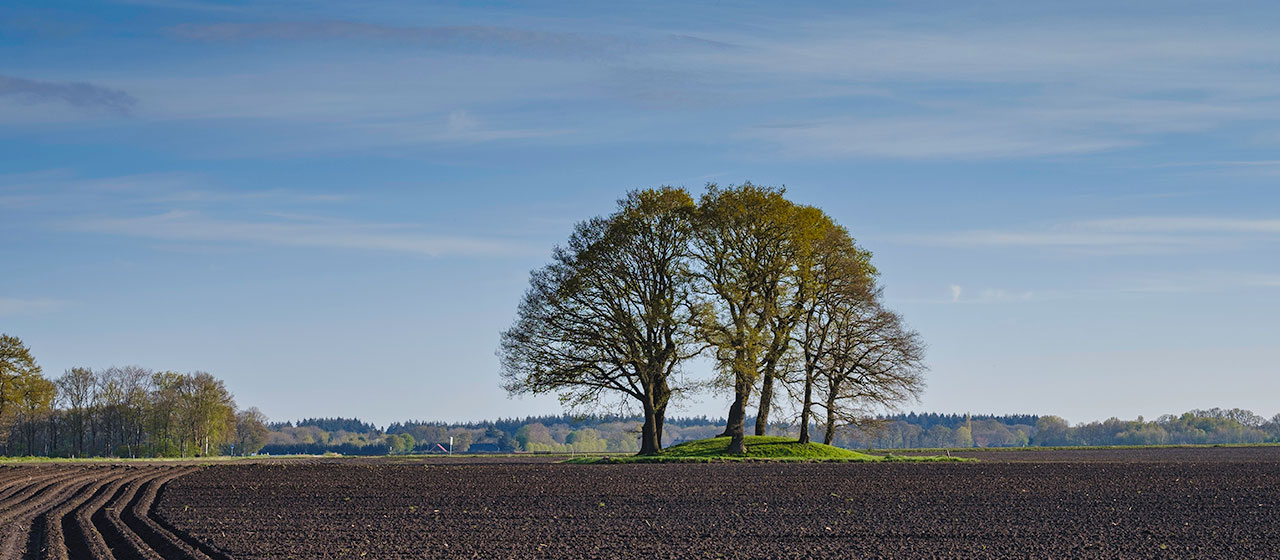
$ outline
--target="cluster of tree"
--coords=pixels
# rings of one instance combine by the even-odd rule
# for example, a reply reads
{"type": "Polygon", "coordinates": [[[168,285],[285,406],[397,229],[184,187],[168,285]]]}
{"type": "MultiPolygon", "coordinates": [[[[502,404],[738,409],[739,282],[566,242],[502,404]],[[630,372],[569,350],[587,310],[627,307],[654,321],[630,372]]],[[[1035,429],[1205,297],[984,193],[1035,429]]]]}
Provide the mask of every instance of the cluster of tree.
{"type": "MultiPolygon", "coordinates": [[[[383,430],[356,420],[349,421],[358,424],[330,425],[341,429],[328,431],[307,422],[286,422],[269,424],[268,444],[260,451],[267,454],[313,454],[334,453],[356,455],[374,455],[408,453],[441,453],[450,450],[457,453],[492,452],[551,452],[560,453],[583,452],[611,452],[634,453],[639,450],[639,435],[644,419],[638,416],[582,416],[556,415],[461,423],[410,421],[393,423],[383,430]],[[361,428],[361,432],[344,429],[361,428]]],[[[716,436],[725,430],[725,420],[702,417],[671,417],[664,432],[664,445],[716,436]]],[[[785,426],[771,426],[771,433],[785,433],[785,426]]]]}
{"type": "Polygon", "coordinates": [[[1114,418],[1071,426],[1064,419],[1054,416],[1040,417],[1036,425],[1035,444],[1044,446],[1218,444],[1280,442],[1280,413],[1268,420],[1248,410],[1214,408],[1207,410],[1193,410],[1180,415],[1163,415],[1153,421],[1145,421],[1142,417],[1129,421],[1114,418]]]}
{"type": "Polygon", "coordinates": [[[373,424],[366,423],[356,418],[349,418],[336,417],[332,418],[310,418],[292,422],[288,421],[269,424],[272,429],[276,429],[284,427],[315,427],[328,432],[345,431],[355,433],[373,431],[377,429],[373,424]]]}
{"type": "MultiPolygon", "coordinates": [[[[1165,415],[1154,421],[1112,419],[1073,426],[1056,416],[911,413],[878,416],[836,429],[831,443],[850,449],[952,448],[1159,444],[1280,443],[1280,414],[1269,420],[1241,409],[1192,410],[1182,415],[1165,415]]],[[[366,423],[367,431],[325,431],[313,426],[295,429],[292,423],[273,424],[266,452],[272,454],[316,454],[379,455],[391,453],[440,453],[447,450],[452,437],[456,453],[495,452],[597,452],[636,453],[644,421],[642,416],[591,415],[582,417],[558,415],[463,423],[407,421],[391,424],[384,432],[366,423]]],[[[663,446],[716,436],[724,432],[728,421],[701,416],[667,418],[663,446]]],[[[794,423],[771,422],[766,430],[769,435],[798,437],[801,427],[794,423]]]]}
{"type": "Polygon", "coordinates": [[[872,448],[883,449],[916,448],[1020,447],[1030,445],[1036,433],[1035,425],[1037,417],[1029,415],[972,415],[911,414],[882,417],[853,428],[841,431],[836,440],[835,445],[850,448],[872,448]]]}
{"type": "Polygon", "coordinates": [[[222,382],[206,372],[183,373],[151,370],[135,366],[100,369],[72,368],[55,379],[47,379],[20,338],[0,334],[0,452],[6,455],[78,457],[95,456],[122,457],[179,457],[253,453],[265,443],[268,433],[265,416],[255,408],[238,412],[233,397],[222,382]]]}
{"type": "Polygon", "coordinates": [[[998,416],[916,414],[885,416],[859,427],[840,431],[836,439],[836,445],[853,448],[984,447],[1153,445],[1280,443],[1280,413],[1269,420],[1248,410],[1215,408],[1207,410],[1194,410],[1178,415],[1164,415],[1151,422],[1139,417],[1135,420],[1110,419],[1072,425],[1062,418],[1055,416],[1014,415],[998,416]]]}
{"type": "Polygon", "coordinates": [[[514,325],[502,334],[500,354],[505,388],[512,394],[556,392],[569,408],[590,409],[616,395],[644,413],[639,453],[658,453],[663,445],[666,409],[676,397],[710,383],[733,393],[724,434],[732,437],[729,452],[742,452],[749,408],[755,398],[755,434],[765,435],[781,394],[791,398],[800,441],[809,442],[811,421],[825,430],[824,441],[831,444],[842,426],[856,426],[879,412],[915,398],[923,388],[923,345],[917,333],[906,328],[900,316],[884,307],[868,252],[857,246],[847,230],[818,208],[796,204],[785,198],[783,190],[746,184],[724,188],[711,184],[698,202],[685,190],[671,187],[633,191],[620,201],[616,213],[579,223],[566,245],[554,249],[552,263],[533,272],[514,325]],[[717,376],[712,380],[690,380],[681,374],[683,364],[702,354],[715,360],[717,376]]]}

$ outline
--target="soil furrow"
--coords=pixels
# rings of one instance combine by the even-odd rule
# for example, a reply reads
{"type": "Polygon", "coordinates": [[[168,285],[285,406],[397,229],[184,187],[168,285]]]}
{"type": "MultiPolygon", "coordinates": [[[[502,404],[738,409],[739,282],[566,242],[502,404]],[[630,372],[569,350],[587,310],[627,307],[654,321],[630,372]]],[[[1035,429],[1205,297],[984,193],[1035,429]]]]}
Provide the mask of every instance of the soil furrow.
{"type": "Polygon", "coordinates": [[[157,494],[153,496],[150,504],[145,510],[145,518],[177,537],[192,548],[201,552],[213,560],[234,560],[230,555],[210,544],[201,541],[189,533],[170,524],[156,511],[163,491],[169,482],[181,476],[188,474],[197,469],[191,469],[167,478],[157,489],[157,494]]]}
{"type": "Polygon", "coordinates": [[[14,485],[10,492],[0,496],[0,513],[12,508],[30,499],[41,491],[58,482],[82,474],[75,469],[59,471],[31,477],[27,480],[14,485]]]}
{"type": "Polygon", "coordinates": [[[17,467],[9,467],[0,472],[0,497],[30,483],[33,479],[46,477],[65,470],[55,466],[51,467],[35,466],[21,466],[17,467]]]}
{"type": "Polygon", "coordinates": [[[92,480],[97,474],[83,471],[69,471],[40,481],[11,496],[6,500],[0,503],[0,524],[5,524],[49,499],[52,494],[65,490],[68,485],[83,480],[92,480]]]}
{"type": "Polygon", "coordinates": [[[0,558],[18,558],[29,546],[30,540],[35,539],[38,547],[40,526],[33,523],[43,512],[56,506],[68,498],[77,494],[93,484],[94,480],[103,475],[99,471],[58,482],[49,486],[36,496],[1,514],[5,517],[3,535],[0,539],[0,558]]]}
{"type": "Polygon", "coordinates": [[[149,480],[133,498],[120,514],[126,525],[145,541],[149,547],[166,559],[211,560],[210,556],[179,537],[162,526],[150,517],[152,507],[161,488],[169,481],[195,470],[190,467],[163,474],[149,480]]]}
{"type": "Polygon", "coordinates": [[[122,486],[103,507],[93,512],[92,523],[103,539],[105,545],[110,551],[112,557],[119,559],[160,560],[164,558],[146,544],[143,539],[124,523],[120,514],[136,496],[140,488],[158,474],[158,470],[137,478],[122,486]]]}
{"type": "Polygon", "coordinates": [[[142,477],[149,476],[152,468],[145,467],[141,469],[132,469],[127,473],[112,480],[102,488],[89,500],[78,507],[68,515],[64,516],[61,521],[66,549],[70,558],[90,558],[101,560],[114,558],[110,548],[91,519],[128,483],[142,477]]]}
{"type": "Polygon", "coordinates": [[[31,535],[25,557],[35,560],[51,559],[62,560],[70,560],[71,556],[65,538],[65,521],[70,518],[70,513],[82,504],[91,500],[102,493],[110,482],[123,476],[123,472],[111,471],[105,476],[85,486],[73,496],[38,516],[33,524],[31,535]]]}

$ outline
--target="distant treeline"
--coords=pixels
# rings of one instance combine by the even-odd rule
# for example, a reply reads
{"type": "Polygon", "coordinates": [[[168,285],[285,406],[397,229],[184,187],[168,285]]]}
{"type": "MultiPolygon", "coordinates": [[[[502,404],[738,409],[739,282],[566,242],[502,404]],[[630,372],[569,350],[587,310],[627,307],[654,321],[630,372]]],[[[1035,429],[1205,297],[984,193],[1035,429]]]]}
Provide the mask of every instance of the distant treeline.
{"type": "Polygon", "coordinates": [[[265,443],[268,432],[263,414],[255,408],[238,411],[232,395],[220,380],[205,372],[182,373],[131,366],[96,369],[76,367],[53,379],[47,378],[19,338],[0,334],[0,453],[6,455],[68,457],[182,457],[254,453],[265,443]]]}
{"type": "Polygon", "coordinates": [[[300,420],[296,422],[272,422],[267,425],[272,429],[278,429],[288,427],[300,427],[313,426],[325,431],[334,432],[338,431],[359,432],[376,431],[377,427],[372,424],[366,423],[355,418],[333,417],[335,418],[312,418],[300,420]]]}
{"type": "MultiPolygon", "coordinates": [[[[1112,419],[1074,425],[1057,416],[912,413],[891,415],[838,430],[834,443],[840,447],[888,449],[926,447],[956,448],[1042,446],[1253,443],[1280,442],[1280,415],[1268,420],[1244,409],[1194,410],[1181,415],[1165,415],[1153,421],[1112,419]]],[[[390,453],[440,453],[448,450],[451,436],[455,453],[496,452],[638,452],[641,416],[575,416],[563,415],[500,419],[492,421],[457,423],[418,421],[396,422],[382,430],[355,419],[311,419],[293,423],[273,424],[268,443],[261,451],[273,454],[313,454],[329,452],[356,455],[378,455],[390,453]],[[324,430],[325,425],[356,429],[324,430]]],[[[664,433],[664,446],[720,435],[726,427],[725,419],[702,417],[670,417],[664,433]]],[[[769,434],[794,436],[799,430],[796,425],[770,424],[769,434]]]]}
{"type": "MultiPolygon", "coordinates": [[[[311,454],[332,452],[356,455],[378,455],[390,453],[428,453],[449,451],[452,437],[452,452],[597,452],[610,451],[634,453],[639,450],[639,428],[643,421],[641,416],[592,416],[582,417],[561,415],[518,418],[504,418],[493,421],[454,423],[415,420],[395,423],[382,430],[356,419],[311,419],[271,424],[267,444],[260,452],[272,454],[311,454]]],[[[663,438],[669,443],[711,437],[724,430],[725,420],[703,417],[670,417],[663,438]]]]}

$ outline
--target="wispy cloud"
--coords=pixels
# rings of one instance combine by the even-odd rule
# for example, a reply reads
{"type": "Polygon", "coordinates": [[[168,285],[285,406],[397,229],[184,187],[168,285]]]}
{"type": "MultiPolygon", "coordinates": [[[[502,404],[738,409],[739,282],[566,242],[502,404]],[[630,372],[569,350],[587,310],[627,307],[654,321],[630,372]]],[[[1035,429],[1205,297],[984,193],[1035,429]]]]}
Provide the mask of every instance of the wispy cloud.
{"type": "Polygon", "coordinates": [[[1129,217],[1071,222],[1034,228],[1001,230],[992,229],[957,231],[934,234],[898,236],[897,240],[904,243],[954,247],[989,248],[1047,248],[1099,254],[1133,254],[1215,250],[1243,246],[1252,242],[1280,240],[1280,219],[1225,218],[1221,217],[1129,217]]]}
{"type": "Polygon", "coordinates": [[[612,37],[494,26],[429,26],[411,27],[349,21],[311,21],[307,22],[258,22],[179,25],[170,29],[170,34],[183,39],[209,41],[281,40],[330,40],[335,39],[391,41],[412,44],[421,47],[488,52],[495,51],[512,54],[573,54],[577,56],[597,56],[603,51],[615,49],[621,42],[612,37]]]}
{"type": "MultiPolygon", "coordinates": [[[[997,23],[951,14],[872,17],[786,18],[754,21],[747,11],[728,21],[692,21],[680,24],[641,18],[626,25],[586,13],[559,17],[524,17],[514,8],[498,19],[483,11],[455,10],[427,25],[391,11],[318,7],[289,15],[282,9],[243,9],[243,21],[186,24],[168,28],[168,35],[220,63],[205,68],[121,76],[112,82],[147,101],[143,117],[157,121],[218,120],[254,130],[235,146],[255,155],[284,146],[303,152],[415,146],[422,143],[532,140],[558,134],[577,144],[679,138],[692,142],[753,144],[752,158],[762,153],[790,158],[975,160],[1083,156],[1159,143],[1167,135],[1202,133],[1233,125],[1254,125],[1280,118],[1280,72],[1272,63],[1280,49],[1276,34],[1244,22],[1192,22],[1172,16],[1141,19],[1048,17],[997,23]],[[485,117],[488,124],[477,127],[453,114],[463,107],[485,117]],[[285,43],[307,42],[315,49],[302,56],[285,43]],[[253,43],[253,51],[227,48],[232,43],[253,43]],[[316,17],[308,21],[279,21],[278,17],[316,17]],[[685,118],[690,107],[700,109],[695,119],[685,118]],[[472,25],[476,21],[502,21],[502,25],[472,25]]],[[[202,156],[219,146],[200,146],[202,156]]]]}
{"type": "Polygon", "coordinates": [[[925,158],[1003,158],[1092,153],[1137,145],[1135,141],[1117,137],[1094,137],[1078,132],[1037,127],[1035,123],[1012,118],[983,119],[961,116],[925,118],[917,117],[896,118],[842,119],[831,121],[783,126],[758,127],[741,132],[742,137],[779,145],[785,155],[792,157],[840,158],[851,157],[925,158]]]}
{"type": "Polygon", "coordinates": [[[33,315],[59,311],[67,306],[68,302],[61,300],[42,298],[29,299],[25,298],[0,297],[0,316],[23,315],[33,315]]]}
{"type": "Polygon", "coordinates": [[[1194,24],[1174,20],[1150,21],[1140,29],[1124,20],[1058,20],[1022,21],[1015,24],[980,24],[949,21],[932,29],[924,20],[910,26],[891,26],[882,22],[835,20],[802,22],[780,27],[780,32],[729,39],[743,46],[742,50],[703,55],[708,59],[737,69],[766,70],[781,76],[823,74],[836,78],[853,78],[863,81],[954,81],[999,83],[1088,85],[1093,90],[1169,90],[1173,87],[1253,94],[1263,93],[1271,76],[1264,71],[1240,76],[1229,82],[1206,82],[1203,76],[1181,72],[1194,67],[1216,76],[1232,74],[1273,58],[1278,43],[1269,30],[1194,24]]]}
{"type": "Polygon", "coordinates": [[[41,207],[62,212],[100,209],[104,203],[115,207],[172,208],[179,205],[185,208],[207,207],[215,203],[243,202],[260,205],[264,202],[298,204],[330,203],[351,200],[355,195],[344,193],[309,192],[280,188],[248,188],[232,189],[203,174],[178,172],[161,172],[99,177],[82,177],[68,170],[54,169],[36,172],[0,175],[0,207],[41,207]]]}
{"type": "Polygon", "coordinates": [[[983,159],[1085,154],[1139,146],[1153,135],[1203,130],[1219,125],[1247,112],[1244,108],[1215,103],[1125,99],[1090,96],[1077,97],[1061,95],[1023,98],[1004,107],[993,107],[985,102],[950,103],[922,108],[912,115],[891,117],[845,117],[792,124],[765,125],[742,132],[743,137],[778,144],[788,156],[829,158],[858,157],[983,159]]]}
{"type": "Polygon", "coordinates": [[[1280,160],[1214,160],[1210,161],[1175,162],[1152,165],[1152,167],[1256,167],[1280,167],[1280,160]]]}
{"type": "Polygon", "coordinates": [[[1257,289],[1280,288],[1280,274],[1251,272],[1235,270],[1206,270],[1135,277],[1127,280],[1121,291],[1128,293],[1143,294],[1197,294],[1218,293],[1248,289],[1257,289]]]}
{"type": "Polygon", "coordinates": [[[83,82],[53,82],[33,80],[17,77],[0,75],[0,97],[13,97],[23,101],[33,103],[56,102],[87,109],[102,110],[120,114],[128,114],[138,102],[134,97],[123,91],[83,82]]]}
{"type": "Polygon", "coordinates": [[[976,301],[979,303],[1009,303],[1028,302],[1033,300],[1034,296],[1033,292],[1029,291],[1018,292],[1001,289],[987,289],[982,291],[976,301]]]}
{"type": "Polygon", "coordinates": [[[977,291],[975,296],[966,296],[966,291],[961,285],[953,284],[948,286],[949,297],[945,298],[932,297],[918,298],[891,298],[896,303],[925,304],[959,304],[963,305],[1025,303],[1038,300],[1033,291],[1018,291],[990,288],[977,291]]]}
{"type": "Polygon", "coordinates": [[[425,121],[400,121],[389,123],[374,123],[364,124],[359,128],[378,133],[372,138],[398,142],[437,142],[463,144],[507,140],[552,137],[571,133],[571,130],[541,129],[495,128],[481,121],[468,111],[460,109],[449,112],[443,123],[438,118],[425,121]]]}
{"type": "Polygon", "coordinates": [[[408,253],[434,257],[445,256],[502,256],[522,253],[526,249],[515,242],[460,236],[428,234],[411,225],[366,223],[330,220],[307,220],[279,219],[271,221],[224,220],[210,217],[197,212],[174,211],[157,215],[129,218],[88,219],[65,223],[64,227],[72,230],[146,238],[169,241],[226,242],[292,247],[307,247],[408,253]]]}
{"type": "Polygon", "coordinates": [[[1108,231],[1133,232],[1197,233],[1239,234],[1237,233],[1280,234],[1280,219],[1256,219],[1201,217],[1131,217],[1088,221],[1080,223],[1080,227],[1108,231]]]}
{"type": "Polygon", "coordinates": [[[744,129],[743,136],[775,144],[789,157],[839,158],[860,157],[984,159],[1084,154],[1121,149],[1150,142],[1153,135],[1200,132],[1230,124],[1277,118],[1280,107],[1273,96],[1280,74],[1264,67],[1280,48],[1274,34],[1249,29],[1196,26],[1167,21],[1139,25],[1061,20],[1052,22],[1020,22],[1016,27],[949,22],[938,31],[925,24],[909,27],[846,21],[809,22],[782,27],[781,33],[733,38],[743,48],[689,58],[715,63],[713,72],[739,77],[737,88],[749,92],[761,84],[741,76],[771,76],[775,82],[788,84],[791,91],[775,95],[849,97],[839,91],[852,85],[892,90],[892,105],[854,114],[814,114],[804,126],[744,129]]]}

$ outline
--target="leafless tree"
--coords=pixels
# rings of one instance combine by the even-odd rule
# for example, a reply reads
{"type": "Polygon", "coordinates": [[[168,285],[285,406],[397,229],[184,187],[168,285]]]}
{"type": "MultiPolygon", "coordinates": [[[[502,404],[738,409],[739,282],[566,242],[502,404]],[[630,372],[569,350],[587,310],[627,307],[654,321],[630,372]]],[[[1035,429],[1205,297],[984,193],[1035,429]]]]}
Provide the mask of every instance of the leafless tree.
{"type": "Polygon", "coordinates": [[[95,383],[95,377],[92,369],[78,367],[66,370],[56,381],[59,388],[59,395],[67,407],[76,435],[76,456],[81,457],[85,455],[85,440],[87,408],[90,405],[95,383]]]}
{"type": "Polygon", "coordinates": [[[819,368],[820,383],[826,415],[824,443],[830,444],[838,427],[865,421],[879,411],[894,408],[905,402],[916,399],[924,387],[924,345],[918,333],[907,328],[898,314],[882,307],[878,292],[875,297],[859,304],[844,306],[836,310],[833,345],[819,368]]]}

